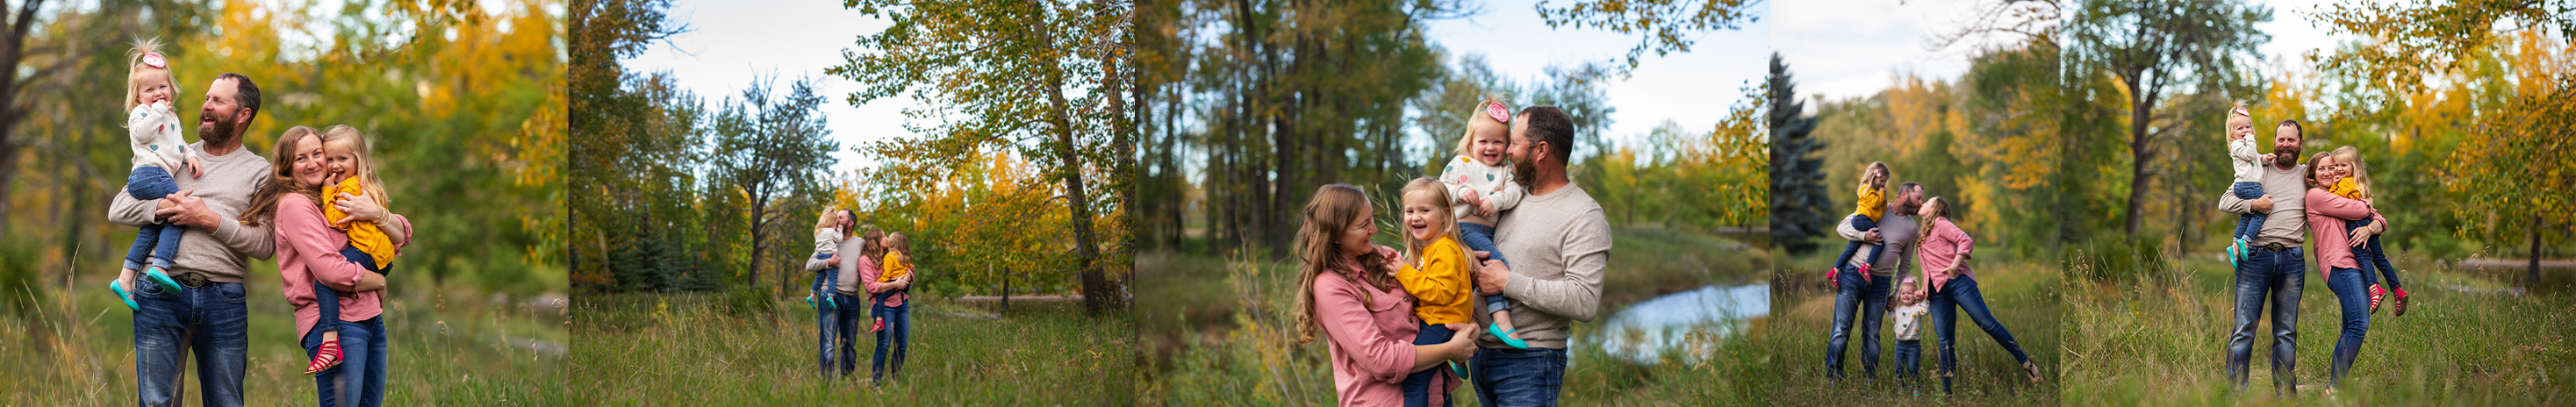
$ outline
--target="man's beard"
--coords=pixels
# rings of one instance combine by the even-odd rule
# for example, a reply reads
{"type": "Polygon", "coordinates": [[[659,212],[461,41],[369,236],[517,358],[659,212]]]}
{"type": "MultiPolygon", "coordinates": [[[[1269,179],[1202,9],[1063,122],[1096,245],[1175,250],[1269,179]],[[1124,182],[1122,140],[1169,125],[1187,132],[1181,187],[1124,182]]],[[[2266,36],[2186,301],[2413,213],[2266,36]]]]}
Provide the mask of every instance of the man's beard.
{"type": "Polygon", "coordinates": [[[1520,185],[1526,190],[1535,191],[1535,182],[1538,176],[1536,167],[1527,162],[1516,164],[1513,168],[1514,182],[1520,185]]]}
{"type": "Polygon", "coordinates": [[[2290,149],[2276,149],[2275,154],[2275,165],[2283,167],[2288,167],[2300,164],[2299,159],[2300,150],[2295,147],[2290,149]]]}
{"type": "Polygon", "coordinates": [[[236,125],[223,117],[219,116],[213,120],[211,129],[201,132],[200,137],[205,144],[217,144],[231,142],[237,140],[236,125]]]}

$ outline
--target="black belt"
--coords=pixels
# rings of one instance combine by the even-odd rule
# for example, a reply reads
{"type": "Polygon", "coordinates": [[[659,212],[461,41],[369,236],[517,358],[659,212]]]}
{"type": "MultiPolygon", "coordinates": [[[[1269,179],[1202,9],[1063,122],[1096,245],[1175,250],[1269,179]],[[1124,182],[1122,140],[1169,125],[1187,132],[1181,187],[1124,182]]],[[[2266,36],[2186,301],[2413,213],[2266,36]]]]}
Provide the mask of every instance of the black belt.
{"type": "Polygon", "coordinates": [[[2275,252],[2283,252],[2298,248],[2293,246],[2285,246],[2279,243],[2268,243],[2266,244],[2253,247],[2275,252]]]}
{"type": "Polygon", "coordinates": [[[201,288],[213,285],[216,283],[208,279],[203,274],[195,273],[184,273],[173,277],[181,286],[191,288],[201,288]]]}

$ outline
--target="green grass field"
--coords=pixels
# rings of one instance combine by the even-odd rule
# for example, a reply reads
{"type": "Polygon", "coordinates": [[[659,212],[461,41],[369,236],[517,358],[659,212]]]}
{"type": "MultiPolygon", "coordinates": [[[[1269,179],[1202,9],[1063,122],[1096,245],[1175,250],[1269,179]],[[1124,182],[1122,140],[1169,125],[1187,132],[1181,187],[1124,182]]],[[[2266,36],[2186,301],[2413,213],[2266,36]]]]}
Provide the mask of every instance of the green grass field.
{"type": "MultiPolygon", "coordinates": [[[[431,286],[427,277],[398,278],[385,315],[389,342],[386,402],[392,405],[553,405],[572,401],[558,385],[568,337],[562,314],[538,312],[524,299],[497,300],[461,283],[440,289],[400,289],[431,286]]],[[[6,366],[9,388],[0,405],[122,405],[136,402],[131,311],[104,288],[108,275],[93,273],[97,281],[76,281],[74,290],[64,291],[57,283],[27,308],[0,319],[0,366],[6,366]]],[[[249,317],[247,367],[243,393],[247,405],[315,405],[314,380],[301,374],[308,360],[297,342],[292,311],[284,299],[273,262],[253,262],[251,281],[244,284],[249,317]]],[[[185,384],[186,405],[203,405],[192,366],[185,384]]]]}
{"type": "Polygon", "coordinates": [[[1861,342],[1856,331],[1846,347],[1842,369],[1845,378],[1839,385],[1826,379],[1825,358],[1835,300],[1822,272],[1840,250],[1821,250],[1798,257],[1793,263],[1801,265],[1776,276],[1773,293],[1774,319],[1767,333],[1756,336],[1755,346],[1773,356],[1781,382],[1769,389],[1773,401],[1785,405],[1884,404],[2055,405],[2061,386],[2055,378],[2068,367],[2059,364],[2060,302],[2057,291],[2061,278],[2054,265],[2015,259],[1971,259],[1981,291],[1990,309],[2049,380],[2034,386],[2016,360],[1961,312],[1957,319],[1955,346],[1959,369],[1954,372],[1954,395],[1940,395],[1937,334],[1927,313],[1923,322],[1920,394],[1899,388],[1895,376],[1893,324],[1882,320],[1880,356],[1876,380],[1867,380],[1860,365],[1861,342]]]}
{"type": "Polygon", "coordinates": [[[2268,335],[2258,335],[2246,392],[2237,395],[2224,375],[2224,352],[2233,322],[2232,269],[2215,255],[2194,255],[2171,262],[2145,261],[2078,262],[2076,272],[2117,277],[2070,282],[2067,294],[2069,332],[2066,400],[2071,405],[2567,405],[2576,401],[2568,382],[2576,376],[2576,348],[2569,335],[2576,332],[2576,302],[2563,293],[2533,296],[2510,294],[2509,285],[2479,273],[2447,269],[2419,259],[2398,259],[2413,300],[2405,317],[2394,316],[2389,304],[2372,316],[2365,345],[2339,390],[2325,391],[2342,315],[2334,295],[2313,270],[2308,272],[2299,307],[2296,374],[2302,391],[2295,397],[2272,397],[2268,335]]]}
{"type": "Polygon", "coordinates": [[[1017,302],[1009,313],[997,313],[981,304],[961,304],[937,300],[915,302],[910,354],[902,374],[880,389],[870,385],[868,358],[876,343],[864,330],[857,345],[863,354],[853,377],[825,378],[818,374],[816,316],[800,299],[777,303],[772,310],[739,311],[706,294],[614,294],[581,296],[574,305],[576,342],[565,386],[581,394],[580,400],[611,405],[801,405],[847,404],[882,405],[1134,405],[1135,369],[1134,324],[1122,315],[1095,318],[1084,316],[1078,302],[1017,302]]]}
{"type": "MultiPolygon", "coordinates": [[[[1291,262],[1261,262],[1163,254],[1140,255],[1138,309],[1151,310],[1140,317],[1145,383],[1139,387],[1145,405],[1329,405],[1336,402],[1325,343],[1297,343],[1294,323],[1295,265],[1291,262]]],[[[1643,364],[1610,355],[1596,344],[1578,340],[1570,355],[1562,402],[1569,405],[1758,405],[1763,388],[1771,378],[1767,356],[1747,341],[1715,338],[1714,327],[1699,327],[1683,349],[1667,352],[1657,364],[1643,364]]],[[[1760,248],[1738,244],[1731,240],[1689,231],[1632,227],[1615,229],[1610,271],[1604,282],[1602,318],[1574,325],[1578,335],[1601,332],[1608,316],[1636,302],[1699,286],[1761,282],[1769,259],[1760,248]]],[[[1454,391],[1461,407],[1476,405],[1469,390],[1454,391]]]]}

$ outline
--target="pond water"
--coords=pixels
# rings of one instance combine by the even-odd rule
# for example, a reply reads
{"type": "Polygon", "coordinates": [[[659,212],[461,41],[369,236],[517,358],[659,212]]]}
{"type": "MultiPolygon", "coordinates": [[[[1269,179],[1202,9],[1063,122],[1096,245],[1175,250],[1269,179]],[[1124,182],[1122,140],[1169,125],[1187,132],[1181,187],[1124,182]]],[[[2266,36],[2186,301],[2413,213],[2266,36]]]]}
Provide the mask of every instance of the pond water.
{"type": "Polygon", "coordinates": [[[1693,360],[1708,357],[1718,339],[1730,337],[1747,328],[1752,318],[1767,316],[1770,306],[1770,288],[1767,283],[1723,287],[1711,285],[1694,290],[1669,294],[1635,304],[1611,316],[1600,331],[1582,335],[1587,340],[1598,341],[1609,354],[1645,364],[1655,364],[1664,352],[1673,351],[1693,360]]]}

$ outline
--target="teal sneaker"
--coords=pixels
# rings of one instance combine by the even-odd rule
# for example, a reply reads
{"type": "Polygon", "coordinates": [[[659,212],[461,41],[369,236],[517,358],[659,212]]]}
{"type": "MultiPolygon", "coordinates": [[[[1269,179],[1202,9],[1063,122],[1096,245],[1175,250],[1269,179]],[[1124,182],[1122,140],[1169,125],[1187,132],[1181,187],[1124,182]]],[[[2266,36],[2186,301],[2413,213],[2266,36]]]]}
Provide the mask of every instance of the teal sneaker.
{"type": "Polygon", "coordinates": [[[1512,337],[1512,331],[1508,331],[1501,328],[1497,325],[1488,325],[1489,332],[1505,344],[1517,349],[1530,349],[1529,345],[1524,340],[1512,337]]]}
{"type": "Polygon", "coordinates": [[[179,294],[184,293],[184,287],[179,284],[165,273],[160,268],[156,266],[145,269],[141,276],[163,286],[163,288],[171,294],[179,294]]]}
{"type": "Polygon", "coordinates": [[[108,286],[131,310],[139,311],[139,305],[133,300],[132,296],[123,289],[117,280],[110,280],[108,286]]]}

